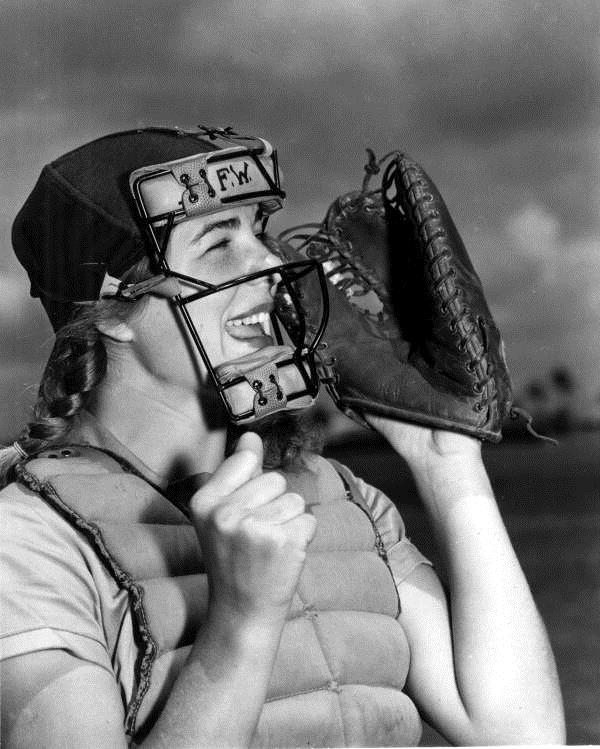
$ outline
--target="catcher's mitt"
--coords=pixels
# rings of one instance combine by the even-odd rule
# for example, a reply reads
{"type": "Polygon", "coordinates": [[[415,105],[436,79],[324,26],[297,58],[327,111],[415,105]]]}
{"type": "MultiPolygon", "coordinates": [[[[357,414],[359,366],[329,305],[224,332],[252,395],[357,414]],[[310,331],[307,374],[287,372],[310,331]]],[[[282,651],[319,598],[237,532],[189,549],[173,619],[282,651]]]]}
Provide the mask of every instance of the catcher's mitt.
{"type": "MultiPolygon", "coordinates": [[[[321,261],[329,281],[330,318],[319,356],[322,380],[339,408],[360,423],[364,412],[456,431],[494,442],[501,440],[501,422],[511,409],[511,384],[504,356],[502,339],[488,308],[480,282],[440,193],[423,169],[407,155],[396,152],[377,162],[371,150],[362,189],[342,196],[331,205],[322,224],[292,228],[280,234],[284,254],[298,258],[298,254],[321,261]],[[387,160],[380,189],[369,190],[369,181],[387,160]]],[[[302,290],[310,326],[311,299],[318,291],[307,286],[302,290]]]]}

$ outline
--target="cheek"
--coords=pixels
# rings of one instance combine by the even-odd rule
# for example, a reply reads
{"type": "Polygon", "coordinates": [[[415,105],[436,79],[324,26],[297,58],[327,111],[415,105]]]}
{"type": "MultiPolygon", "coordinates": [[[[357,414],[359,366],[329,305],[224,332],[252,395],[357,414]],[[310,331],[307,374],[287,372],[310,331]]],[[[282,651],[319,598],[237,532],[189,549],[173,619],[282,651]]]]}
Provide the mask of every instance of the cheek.
{"type": "Polygon", "coordinates": [[[199,332],[201,331],[205,334],[210,335],[220,334],[236,291],[235,287],[233,288],[220,291],[198,300],[187,305],[187,309],[199,332]]]}
{"type": "Polygon", "coordinates": [[[246,259],[242,253],[237,253],[231,250],[225,253],[220,253],[219,257],[212,258],[206,273],[206,278],[217,284],[226,282],[238,277],[246,272],[245,263],[246,259]]]}
{"type": "MultiPolygon", "coordinates": [[[[195,386],[206,377],[205,367],[178,310],[174,309],[167,300],[148,296],[145,306],[137,315],[134,323],[135,335],[134,345],[138,356],[146,368],[163,379],[195,386]]],[[[185,306],[205,349],[214,365],[231,356],[225,349],[223,326],[234,301],[236,291],[235,287],[193,302],[185,306]]]]}
{"type": "Polygon", "coordinates": [[[149,363],[152,362],[155,369],[163,360],[165,367],[169,359],[178,359],[184,347],[184,341],[176,315],[168,300],[147,295],[143,309],[136,313],[135,318],[131,321],[134,332],[134,345],[139,356],[149,363]]]}
{"type": "MultiPolygon", "coordinates": [[[[149,303],[137,322],[134,344],[137,357],[145,369],[161,380],[196,389],[199,383],[204,381],[206,372],[189,334],[177,311],[165,299],[149,298],[149,303]]],[[[200,337],[203,337],[203,323],[192,316],[200,337]]]]}
{"type": "Polygon", "coordinates": [[[147,303],[141,312],[138,319],[141,334],[151,338],[156,337],[155,334],[161,335],[162,332],[176,327],[176,322],[174,313],[170,303],[167,299],[156,296],[149,295],[145,298],[147,303]]]}
{"type": "Polygon", "coordinates": [[[175,319],[169,304],[166,300],[153,297],[147,297],[148,303],[137,321],[135,342],[139,354],[148,362],[152,362],[155,369],[169,352],[171,357],[179,348],[178,340],[179,336],[175,319]]]}
{"type": "Polygon", "coordinates": [[[248,251],[243,247],[232,244],[225,248],[218,248],[208,252],[188,267],[187,273],[194,277],[217,285],[231,280],[247,272],[251,261],[248,251]]]}

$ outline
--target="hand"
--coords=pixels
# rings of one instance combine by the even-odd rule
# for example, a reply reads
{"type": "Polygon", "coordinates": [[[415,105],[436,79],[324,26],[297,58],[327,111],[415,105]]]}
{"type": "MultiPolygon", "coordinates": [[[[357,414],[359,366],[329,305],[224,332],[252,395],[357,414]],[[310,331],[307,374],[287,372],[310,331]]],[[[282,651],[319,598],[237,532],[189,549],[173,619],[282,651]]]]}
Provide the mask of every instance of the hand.
{"type": "Polygon", "coordinates": [[[411,470],[422,499],[430,509],[435,505],[448,509],[457,502],[468,498],[485,496],[494,497],[481,455],[481,443],[475,438],[462,434],[372,415],[364,414],[368,423],[386,438],[394,449],[405,459],[411,470]]]}
{"type": "Polygon", "coordinates": [[[241,438],[234,454],[224,461],[211,478],[191,499],[190,511],[200,542],[208,575],[212,607],[228,616],[238,616],[263,622],[283,623],[293,596],[304,562],[307,548],[314,535],[316,524],[315,518],[305,512],[305,503],[300,495],[286,492],[287,485],[284,476],[275,472],[262,473],[262,441],[255,433],[246,433],[241,438]]]}
{"type": "Polygon", "coordinates": [[[421,425],[365,413],[364,417],[368,423],[386,439],[409,464],[417,466],[432,460],[447,458],[471,459],[480,455],[481,451],[481,443],[475,438],[462,434],[445,430],[431,428],[421,425]]]}

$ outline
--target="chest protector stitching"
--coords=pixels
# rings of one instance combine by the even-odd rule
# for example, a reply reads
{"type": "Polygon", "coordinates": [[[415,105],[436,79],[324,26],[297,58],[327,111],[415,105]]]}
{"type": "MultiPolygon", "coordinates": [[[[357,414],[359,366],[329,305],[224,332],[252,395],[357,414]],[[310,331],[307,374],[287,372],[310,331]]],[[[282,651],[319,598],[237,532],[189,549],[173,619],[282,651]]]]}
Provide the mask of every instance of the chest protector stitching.
{"type": "MultiPolygon", "coordinates": [[[[306,470],[286,474],[289,490],[300,493],[317,519],[317,528],[283,633],[263,711],[252,746],[337,745],[409,745],[418,743],[422,729],[415,707],[402,691],[409,663],[408,644],[397,618],[399,602],[380,535],[359,492],[324,459],[312,457],[306,470]]],[[[57,460],[60,450],[49,451],[17,467],[17,480],[36,492],[88,540],[119,587],[127,591],[137,637],[134,692],[126,707],[125,732],[141,738],[152,726],[186,657],[207,609],[208,591],[199,545],[189,519],[155,488],[98,449],[68,445],[69,457],[57,460]]]]}

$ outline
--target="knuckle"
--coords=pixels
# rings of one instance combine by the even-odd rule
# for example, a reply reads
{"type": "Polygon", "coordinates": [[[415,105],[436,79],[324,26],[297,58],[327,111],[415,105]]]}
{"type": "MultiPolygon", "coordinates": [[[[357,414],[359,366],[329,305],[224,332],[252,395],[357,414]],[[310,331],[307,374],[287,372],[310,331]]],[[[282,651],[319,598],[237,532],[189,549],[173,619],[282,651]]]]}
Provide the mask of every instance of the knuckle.
{"type": "Polygon", "coordinates": [[[251,516],[249,516],[240,521],[246,535],[252,539],[255,543],[266,546],[278,546],[281,542],[281,533],[280,526],[274,524],[268,521],[258,520],[251,516]]]}
{"type": "Polygon", "coordinates": [[[203,520],[207,518],[211,511],[212,506],[205,494],[198,492],[190,500],[188,506],[190,512],[193,517],[203,520]]]}
{"type": "Polygon", "coordinates": [[[246,516],[241,518],[238,524],[238,529],[240,533],[249,538],[257,538],[261,535],[260,530],[260,526],[254,520],[250,514],[246,516]]]}
{"type": "Polygon", "coordinates": [[[305,549],[312,538],[316,529],[316,519],[311,515],[305,513],[296,517],[287,523],[285,529],[285,542],[288,546],[300,549],[305,549]]]}
{"type": "Polygon", "coordinates": [[[276,537],[277,531],[276,527],[268,523],[257,520],[251,514],[239,520],[238,531],[244,542],[253,546],[267,549],[276,545],[276,537]]]}
{"type": "Polygon", "coordinates": [[[316,517],[306,513],[299,517],[299,535],[304,546],[307,546],[313,538],[316,531],[317,524],[316,517]]]}
{"type": "Polygon", "coordinates": [[[215,508],[209,515],[208,520],[213,528],[220,533],[230,533],[237,523],[238,518],[237,517],[238,513],[231,507],[226,505],[222,505],[215,508]]]}
{"type": "Polygon", "coordinates": [[[287,493],[279,496],[274,502],[277,511],[283,516],[287,516],[290,520],[304,513],[305,509],[305,501],[300,495],[293,493],[287,493]]]}
{"type": "Polygon", "coordinates": [[[283,474],[275,471],[272,471],[267,473],[263,474],[263,479],[270,490],[278,492],[280,495],[287,491],[287,480],[283,474]]]}
{"type": "Polygon", "coordinates": [[[295,541],[293,537],[291,538],[289,534],[283,526],[279,525],[273,527],[272,533],[270,535],[271,546],[278,552],[284,552],[292,546],[294,545],[295,541]]]}
{"type": "Polygon", "coordinates": [[[286,496],[290,505],[300,513],[304,513],[306,507],[306,503],[304,499],[300,494],[294,493],[288,493],[286,496]]]}

